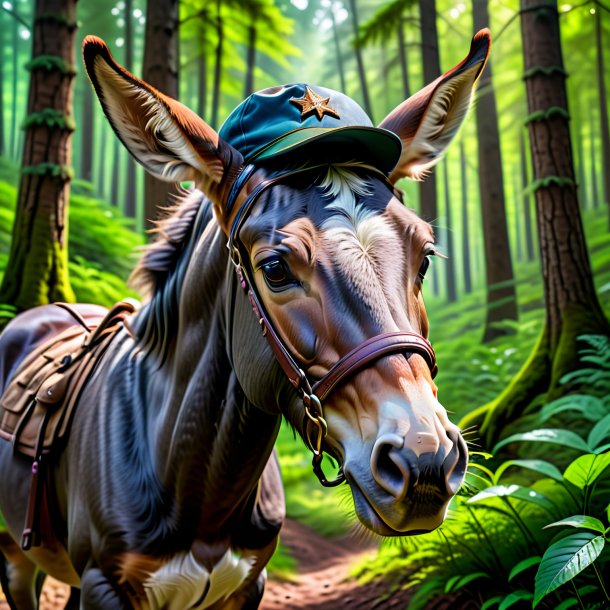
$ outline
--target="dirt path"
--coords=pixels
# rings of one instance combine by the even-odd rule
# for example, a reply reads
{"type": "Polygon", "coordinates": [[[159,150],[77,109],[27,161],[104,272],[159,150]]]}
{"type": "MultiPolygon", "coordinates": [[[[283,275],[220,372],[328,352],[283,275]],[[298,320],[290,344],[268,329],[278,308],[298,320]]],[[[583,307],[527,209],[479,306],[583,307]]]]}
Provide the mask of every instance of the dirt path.
{"type": "MultiPolygon", "coordinates": [[[[297,561],[298,567],[294,582],[278,582],[270,579],[267,584],[264,599],[259,610],[381,610],[406,609],[408,598],[406,592],[401,591],[389,597],[383,582],[362,586],[349,578],[350,569],[359,560],[375,552],[375,547],[350,537],[343,537],[332,540],[325,539],[310,529],[289,519],[282,529],[282,541],[297,561]]],[[[48,577],[43,588],[40,610],[62,610],[69,595],[69,587],[48,577]]],[[[0,610],[9,610],[8,606],[0,591],[0,610]]]]}
{"type": "Polygon", "coordinates": [[[406,609],[408,600],[407,592],[402,591],[390,596],[383,583],[376,583],[363,586],[348,577],[351,569],[360,559],[375,553],[375,547],[351,537],[344,537],[332,540],[324,539],[308,528],[288,519],[283,528],[281,536],[283,544],[288,548],[298,563],[296,582],[276,582],[269,579],[260,610],[377,610],[406,609]]]}

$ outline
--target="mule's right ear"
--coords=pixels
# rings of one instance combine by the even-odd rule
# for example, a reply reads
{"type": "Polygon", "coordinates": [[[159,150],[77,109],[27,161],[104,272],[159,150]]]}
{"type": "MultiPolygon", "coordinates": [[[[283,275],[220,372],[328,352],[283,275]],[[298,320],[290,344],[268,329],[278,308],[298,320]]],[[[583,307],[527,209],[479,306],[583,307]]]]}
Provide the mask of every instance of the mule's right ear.
{"type": "Polygon", "coordinates": [[[222,225],[223,218],[223,202],[243,162],[243,157],[237,150],[221,139],[215,131],[193,112],[185,106],[138,79],[115,61],[103,40],[94,36],[87,36],[83,43],[83,57],[87,72],[107,118],[119,138],[131,154],[149,173],[162,180],[171,182],[193,181],[213,202],[222,225]]]}

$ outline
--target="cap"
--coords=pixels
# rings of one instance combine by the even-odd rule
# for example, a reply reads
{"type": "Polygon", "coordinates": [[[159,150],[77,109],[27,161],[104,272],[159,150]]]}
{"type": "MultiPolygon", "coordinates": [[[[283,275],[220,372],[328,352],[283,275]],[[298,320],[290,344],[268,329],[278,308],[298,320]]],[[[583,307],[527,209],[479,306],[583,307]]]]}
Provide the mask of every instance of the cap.
{"type": "Polygon", "coordinates": [[[395,134],[385,129],[374,127],[369,117],[356,102],[344,94],[326,88],[299,83],[270,88],[252,94],[231,113],[219,131],[219,136],[240,152],[248,163],[272,159],[282,156],[291,156],[301,160],[324,159],[332,152],[332,161],[358,160],[367,163],[389,174],[398,162],[402,148],[401,139],[395,134]]]}

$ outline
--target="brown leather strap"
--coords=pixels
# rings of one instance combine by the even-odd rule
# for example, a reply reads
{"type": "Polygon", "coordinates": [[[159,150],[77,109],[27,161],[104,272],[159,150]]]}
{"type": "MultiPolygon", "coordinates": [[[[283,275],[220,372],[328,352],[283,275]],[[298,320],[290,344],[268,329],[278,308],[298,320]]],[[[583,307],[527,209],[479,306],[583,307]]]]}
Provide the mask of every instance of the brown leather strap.
{"type": "Polygon", "coordinates": [[[409,353],[417,354],[423,357],[431,371],[433,378],[437,371],[435,354],[429,342],[419,334],[408,332],[397,331],[378,335],[367,340],[359,345],[344,356],[318,381],[312,387],[314,394],[322,401],[339,385],[349,377],[358,372],[369,364],[383,357],[394,354],[409,353]]]}

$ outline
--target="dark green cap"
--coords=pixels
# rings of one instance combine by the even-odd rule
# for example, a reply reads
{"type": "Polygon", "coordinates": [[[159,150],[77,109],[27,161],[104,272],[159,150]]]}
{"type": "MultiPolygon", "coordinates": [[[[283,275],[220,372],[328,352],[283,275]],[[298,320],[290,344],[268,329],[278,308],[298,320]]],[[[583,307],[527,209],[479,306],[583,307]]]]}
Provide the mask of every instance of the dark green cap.
{"type": "Polygon", "coordinates": [[[323,160],[346,161],[353,160],[367,163],[389,174],[398,162],[402,148],[401,140],[397,135],[387,130],[374,127],[370,119],[360,106],[346,95],[326,88],[301,84],[294,84],[266,89],[251,95],[232,112],[219,131],[220,137],[239,151],[248,163],[290,155],[301,160],[323,160]]]}

